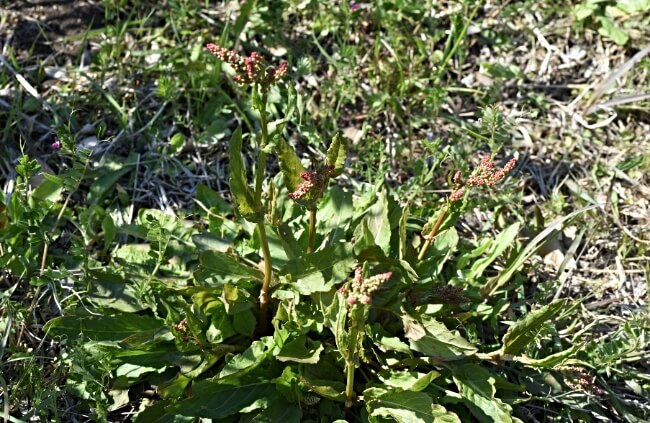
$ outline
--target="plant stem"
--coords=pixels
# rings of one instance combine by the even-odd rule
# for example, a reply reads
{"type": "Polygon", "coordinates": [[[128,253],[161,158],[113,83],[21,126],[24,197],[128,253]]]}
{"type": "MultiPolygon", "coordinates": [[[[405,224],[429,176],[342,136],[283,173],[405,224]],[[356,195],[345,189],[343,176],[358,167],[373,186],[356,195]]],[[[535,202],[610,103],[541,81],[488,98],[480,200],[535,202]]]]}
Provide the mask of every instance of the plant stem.
{"type": "Polygon", "coordinates": [[[348,361],[346,364],[346,371],[347,375],[346,382],[346,400],[345,404],[346,408],[351,408],[355,394],[353,388],[355,367],[353,361],[348,361]]]}
{"type": "Polygon", "coordinates": [[[256,224],[259,233],[264,260],[264,279],[260,294],[260,312],[261,316],[260,325],[260,332],[264,334],[269,333],[270,325],[268,313],[269,297],[268,293],[272,276],[272,266],[270,252],[264,224],[265,223],[261,222],[256,224]]]}
{"type": "Polygon", "coordinates": [[[354,390],[354,383],[355,361],[354,359],[356,354],[357,341],[359,330],[356,320],[352,320],[350,327],[350,332],[347,357],[346,360],[346,400],[345,405],[347,409],[351,407],[356,396],[354,390]]]}
{"type": "MultiPolygon", "coordinates": [[[[70,191],[67,196],[61,209],[58,214],[54,224],[50,233],[54,233],[61,221],[63,215],[72,196],[76,191],[76,189],[70,191]]],[[[47,239],[44,239],[44,244],[39,276],[44,276],[49,248],[49,244],[47,239]]],[[[33,299],[27,312],[27,315],[31,315],[40,296],[41,286],[38,286],[34,294],[33,299]]],[[[27,321],[22,326],[17,340],[16,345],[20,345],[20,344],[27,321]]],[[[87,163],[84,172],[84,176],[87,168],[87,163]]]]}
{"type": "Polygon", "coordinates": [[[262,188],[264,177],[266,161],[266,153],[264,150],[268,142],[268,123],[266,113],[266,104],[268,95],[264,92],[262,95],[260,111],[261,137],[258,149],[259,147],[255,178],[256,176],[254,193],[255,197],[255,202],[258,203],[261,201],[262,192],[262,188]]]}
{"type": "Polygon", "coordinates": [[[307,253],[312,253],[314,250],[315,239],[316,225],[316,209],[312,210],[310,210],[309,221],[309,239],[308,244],[307,253]]]}
{"type": "MultiPolygon", "coordinates": [[[[272,264],[268,240],[265,229],[264,222],[259,222],[257,225],[264,261],[264,277],[259,299],[260,301],[260,333],[267,334],[270,330],[270,325],[268,305],[269,305],[269,295],[268,293],[272,276],[272,264]]],[[[261,95],[260,110],[261,138],[258,147],[259,148],[256,166],[254,197],[257,204],[261,204],[262,198],[262,189],[265,171],[266,159],[266,154],[264,151],[268,141],[268,123],[266,113],[266,104],[268,95],[265,91],[261,95]]]]}
{"type": "Polygon", "coordinates": [[[432,241],[435,237],[449,209],[449,203],[447,203],[442,211],[438,217],[427,238],[424,244],[421,249],[417,259],[420,261],[423,259],[432,241]]]}

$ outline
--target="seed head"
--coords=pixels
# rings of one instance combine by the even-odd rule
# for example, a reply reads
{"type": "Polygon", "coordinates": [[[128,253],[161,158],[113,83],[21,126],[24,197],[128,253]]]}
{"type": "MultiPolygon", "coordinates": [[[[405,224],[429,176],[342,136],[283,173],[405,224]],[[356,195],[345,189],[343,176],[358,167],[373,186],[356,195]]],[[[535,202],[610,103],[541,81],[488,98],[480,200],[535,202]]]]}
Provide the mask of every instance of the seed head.
{"type": "Polygon", "coordinates": [[[267,66],[263,57],[257,52],[252,52],[249,57],[244,57],[234,52],[212,43],[207,43],[206,49],[221,60],[231,65],[235,72],[234,81],[241,84],[260,84],[264,90],[268,90],[271,85],[279,81],[287,73],[288,67],[286,62],[282,63],[278,68],[267,66]]]}
{"type": "Polygon", "coordinates": [[[372,301],[372,294],[376,291],[392,276],[391,272],[384,273],[375,275],[365,279],[363,277],[362,267],[358,266],[355,270],[355,275],[348,289],[341,288],[337,291],[347,298],[346,299],[347,304],[351,306],[360,303],[364,305],[369,305],[372,301]]]}
{"type": "Polygon", "coordinates": [[[449,200],[452,202],[454,202],[458,201],[463,198],[464,193],[464,189],[460,188],[460,189],[453,191],[451,195],[449,196],[449,200]]]}

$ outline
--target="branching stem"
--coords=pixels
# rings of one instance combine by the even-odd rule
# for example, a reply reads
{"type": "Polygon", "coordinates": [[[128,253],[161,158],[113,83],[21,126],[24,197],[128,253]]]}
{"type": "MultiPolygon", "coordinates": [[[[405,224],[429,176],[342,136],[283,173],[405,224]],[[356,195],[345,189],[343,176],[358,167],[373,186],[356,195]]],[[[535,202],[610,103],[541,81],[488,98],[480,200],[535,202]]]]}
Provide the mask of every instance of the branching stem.
{"type": "Polygon", "coordinates": [[[447,213],[449,209],[449,203],[447,203],[437,219],[428,235],[428,236],[423,245],[418,256],[418,261],[421,261],[424,257],[431,243],[437,234],[447,213]]]}

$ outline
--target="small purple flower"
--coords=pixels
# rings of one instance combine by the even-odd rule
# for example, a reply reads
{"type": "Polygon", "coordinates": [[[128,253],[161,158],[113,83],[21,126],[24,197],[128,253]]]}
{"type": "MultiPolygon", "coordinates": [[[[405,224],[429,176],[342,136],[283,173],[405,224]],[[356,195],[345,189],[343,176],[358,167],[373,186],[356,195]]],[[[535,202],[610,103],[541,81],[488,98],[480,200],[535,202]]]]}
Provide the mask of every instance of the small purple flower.
{"type": "Polygon", "coordinates": [[[349,4],[349,6],[352,12],[354,12],[360,9],[361,7],[361,5],[359,3],[352,1],[349,4]]]}
{"type": "Polygon", "coordinates": [[[59,139],[55,138],[55,140],[51,145],[51,147],[55,150],[59,150],[61,147],[61,143],[59,139]]]}

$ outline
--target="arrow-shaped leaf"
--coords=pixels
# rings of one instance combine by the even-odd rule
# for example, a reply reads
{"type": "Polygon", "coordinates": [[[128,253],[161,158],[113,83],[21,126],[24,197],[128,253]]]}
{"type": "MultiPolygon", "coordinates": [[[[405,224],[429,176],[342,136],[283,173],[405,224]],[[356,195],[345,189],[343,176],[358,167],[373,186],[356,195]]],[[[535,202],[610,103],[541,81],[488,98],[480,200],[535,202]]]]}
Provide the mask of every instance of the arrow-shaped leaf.
{"type": "Polygon", "coordinates": [[[231,138],[229,145],[230,167],[230,189],[240,214],[246,219],[252,222],[257,223],[262,222],[263,218],[263,210],[261,205],[255,201],[254,196],[247,182],[242,157],[242,132],[240,127],[235,130],[231,138]]]}
{"type": "Polygon", "coordinates": [[[345,162],[347,155],[347,145],[341,133],[339,131],[334,137],[327,152],[326,165],[333,167],[333,171],[331,175],[334,177],[341,175],[343,171],[345,162]]]}
{"type": "Polygon", "coordinates": [[[561,300],[544,306],[543,307],[528,314],[522,319],[509,328],[502,341],[503,343],[502,354],[516,354],[523,350],[537,335],[541,327],[549,320],[564,308],[566,304],[566,300],[561,300]]]}

